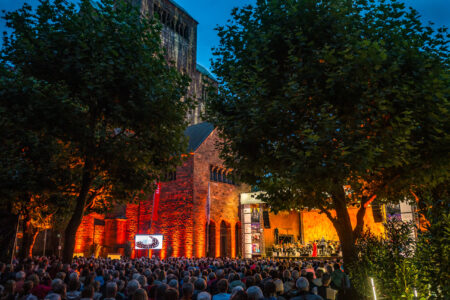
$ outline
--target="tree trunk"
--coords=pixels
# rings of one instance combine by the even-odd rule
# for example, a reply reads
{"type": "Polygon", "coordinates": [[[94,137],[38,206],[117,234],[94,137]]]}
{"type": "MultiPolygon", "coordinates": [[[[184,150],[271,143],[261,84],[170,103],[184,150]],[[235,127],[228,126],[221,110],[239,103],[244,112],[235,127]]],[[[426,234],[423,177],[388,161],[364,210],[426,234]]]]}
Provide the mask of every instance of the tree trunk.
{"type": "Polygon", "coordinates": [[[27,258],[30,252],[32,236],[33,236],[32,229],[32,227],[29,216],[26,216],[23,221],[23,231],[22,244],[19,250],[19,258],[23,260],[27,258]]]}
{"type": "MultiPolygon", "coordinates": [[[[337,232],[341,245],[343,256],[345,272],[348,272],[356,261],[356,250],[355,252],[356,237],[352,227],[350,216],[348,212],[345,191],[341,186],[335,188],[332,194],[333,202],[337,217],[331,220],[337,232]]],[[[354,300],[361,299],[361,297],[352,286],[347,292],[346,290],[345,299],[354,300]]],[[[358,211],[356,228],[358,229],[363,227],[365,209],[358,211]]]]}
{"type": "Polygon", "coordinates": [[[5,210],[3,207],[0,210],[0,245],[2,245],[0,248],[0,262],[10,263],[11,259],[13,255],[13,250],[17,227],[18,221],[18,215],[11,213],[11,207],[8,205],[5,210]]]}
{"type": "Polygon", "coordinates": [[[65,230],[64,241],[64,246],[63,250],[62,259],[64,263],[70,263],[72,262],[76,239],[76,234],[79,227],[83,218],[86,204],[86,200],[93,180],[91,172],[93,166],[90,160],[87,160],[84,167],[82,182],[79,194],[76,200],[76,206],[71,218],[65,230]]]}
{"type": "Polygon", "coordinates": [[[29,257],[33,257],[32,253],[33,251],[33,249],[35,245],[36,239],[39,233],[39,230],[35,228],[33,228],[33,233],[31,237],[31,239],[29,251],[28,255],[29,257]]]}

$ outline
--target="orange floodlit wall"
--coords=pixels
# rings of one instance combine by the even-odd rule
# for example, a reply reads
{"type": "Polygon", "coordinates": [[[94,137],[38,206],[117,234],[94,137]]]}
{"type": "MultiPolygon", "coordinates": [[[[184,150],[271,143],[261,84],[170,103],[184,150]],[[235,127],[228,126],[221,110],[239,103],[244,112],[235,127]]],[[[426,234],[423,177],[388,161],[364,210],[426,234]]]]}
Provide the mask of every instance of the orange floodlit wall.
{"type": "Polygon", "coordinates": [[[266,247],[269,247],[275,243],[275,236],[274,231],[276,227],[280,235],[292,235],[295,241],[297,241],[300,234],[300,219],[299,212],[295,211],[284,211],[277,214],[269,213],[270,229],[266,228],[264,230],[264,235],[265,243],[266,247]]]}
{"type": "MultiPolygon", "coordinates": [[[[321,214],[317,211],[305,211],[301,213],[302,215],[303,225],[304,241],[308,243],[309,241],[319,240],[323,237],[327,240],[339,240],[338,236],[331,222],[325,214],[321,214]]],[[[366,230],[368,228],[373,233],[377,235],[382,235],[384,231],[383,227],[383,223],[376,223],[373,218],[372,209],[371,207],[367,207],[364,222],[366,230]]],[[[349,213],[353,229],[356,225],[356,216],[358,209],[356,208],[348,208],[349,213]]],[[[332,212],[332,215],[335,216],[335,212],[332,212]]]]}

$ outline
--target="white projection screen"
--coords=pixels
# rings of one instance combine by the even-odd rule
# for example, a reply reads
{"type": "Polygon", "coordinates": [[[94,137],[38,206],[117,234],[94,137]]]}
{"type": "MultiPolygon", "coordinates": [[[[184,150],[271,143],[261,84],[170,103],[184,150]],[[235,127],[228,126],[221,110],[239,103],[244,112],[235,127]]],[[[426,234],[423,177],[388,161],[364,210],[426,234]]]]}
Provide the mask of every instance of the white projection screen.
{"type": "Polygon", "coordinates": [[[163,245],[163,235],[145,235],[141,234],[135,236],[135,249],[138,250],[158,250],[162,249],[163,245]]]}

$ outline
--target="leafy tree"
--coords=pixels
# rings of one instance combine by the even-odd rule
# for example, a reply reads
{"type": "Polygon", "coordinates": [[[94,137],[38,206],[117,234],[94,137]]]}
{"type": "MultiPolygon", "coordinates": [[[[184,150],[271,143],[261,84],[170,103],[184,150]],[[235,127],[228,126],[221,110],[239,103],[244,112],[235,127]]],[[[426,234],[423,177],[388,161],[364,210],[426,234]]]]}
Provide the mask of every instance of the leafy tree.
{"type": "Polygon", "coordinates": [[[143,16],[136,7],[125,1],[104,0],[95,2],[84,0],[77,6],[62,0],[42,0],[34,13],[28,5],[16,11],[5,14],[7,25],[13,29],[11,36],[5,38],[1,56],[4,65],[13,66],[12,83],[23,81],[20,91],[24,96],[11,100],[4,107],[14,103],[35,118],[27,118],[26,123],[38,127],[38,132],[44,132],[61,143],[71,156],[67,161],[72,173],[73,210],[65,230],[63,260],[70,263],[73,254],[76,233],[87,208],[100,206],[105,209],[120,202],[135,200],[153,190],[155,181],[167,169],[173,168],[179,163],[186,143],[183,131],[186,125],[185,117],[193,102],[185,97],[189,81],[187,77],[180,74],[166,60],[161,46],[160,27],[150,16],[143,16]],[[30,96],[31,91],[40,96],[39,102],[30,96]]]}
{"type": "Polygon", "coordinates": [[[449,182],[445,182],[432,189],[421,193],[420,198],[423,205],[420,212],[425,218],[424,230],[419,230],[418,237],[417,247],[414,259],[415,264],[420,274],[418,278],[423,288],[423,295],[431,295],[426,299],[448,299],[450,295],[450,205],[449,182]]]}
{"type": "Polygon", "coordinates": [[[398,1],[355,0],[351,1],[279,0],[260,0],[256,5],[234,10],[228,25],[218,28],[220,43],[214,53],[213,69],[219,80],[220,86],[218,96],[211,93],[207,107],[208,118],[220,131],[223,141],[220,145],[225,162],[240,173],[241,179],[265,191],[262,197],[275,211],[292,208],[318,209],[329,217],[337,232],[343,249],[344,260],[348,267],[355,259],[355,243],[363,231],[366,208],[372,201],[398,201],[410,193],[410,189],[423,185],[432,186],[449,177],[449,116],[448,37],[446,29],[434,30],[422,25],[415,10],[408,10],[398,1]],[[352,227],[348,210],[349,204],[358,207],[356,227],[352,227]]]}
{"type": "Polygon", "coordinates": [[[23,237],[19,255],[24,258],[30,254],[36,236],[41,228],[57,213],[61,216],[65,216],[70,207],[70,190],[72,171],[68,165],[69,157],[65,147],[57,140],[40,129],[39,120],[34,112],[25,108],[29,108],[42,101],[43,95],[50,96],[38,82],[18,77],[14,71],[2,64],[0,81],[0,137],[2,142],[0,148],[2,155],[0,159],[0,189],[1,195],[0,204],[5,222],[1,228],[5,233],[0,236],[3,245],[7,245],[0,255],[2,261],[10,259],[12,246],[9,242],[14,240],[18,217],[20,214],[23,224],[23,237]],[[28,89],[26,94],[24,89],[28,89]]]}
{"type": "Polygon", "coordinates": [[[396,219],[392,219],[385,222],[385,237],[378,237],[369,232],[365,232],[358,241],[356,246],[357,258],[357,267],[352,268],[352,282],[361,294],[371,300],[373,294],[369,278],[374,278],[376,288],[378,296],[388,299],[414,299],[414,290],[419,291],[421,290],[419,282],[420,273],[412,258],[414,253],[415,243],[413,236],[413,232],[414,224],[396,219]]]}

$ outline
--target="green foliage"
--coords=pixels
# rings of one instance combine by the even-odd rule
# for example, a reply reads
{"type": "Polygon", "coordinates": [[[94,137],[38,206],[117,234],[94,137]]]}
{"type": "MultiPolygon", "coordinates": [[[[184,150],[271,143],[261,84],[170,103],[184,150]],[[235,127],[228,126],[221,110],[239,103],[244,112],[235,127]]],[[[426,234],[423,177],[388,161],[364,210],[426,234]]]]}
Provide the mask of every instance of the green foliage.
{"type": "Polygon", "coordinates": [[[383,238],[377,237],[367,231],[359,240],[356,247],[358,255],[357,263],[350,269],[351,279],[357,290],[364,296],[371,297],[372,293],[372,288],[368,278],[373,278],[375,283],[377,294],[387,299],[414,299],[414,289],[421,290],[419,278],[424,275],[420,273],[412,258],[414,254],[415,242],[412,234],[413,224],[394,219],[389,221],[385,224],[386,236],[383,238]]]}
{"type": "MultiPolygon", "coordinates": [[[[5,36],[0,58],[2,67],[0,112],[14,117],[11,123],[24,132],[32,132],[30,139],[39,145],[36,157],[40,160],[43,155],[52,164],[62,155],[65,165],[63,170],[69,169],[69,192],[76,201],[68,201],[72,216],[67,226],[65,246],[72,248],[76,230],[86,209],[99,209],[103,211],[120,202],[136,200],[154,189],[154,182],[168,169],[172,169],[179,164],[187,142],[183,132],[186,125],[185,117],[193,102],[186,96],[189,79],[181,74],[166,61],[160,38],[160,26],[149,16],[142,16],[140,11],[127,1],[104,0],[95,2],[84,0],[77,6],[63,0],[42,0],[35,12],[27,5],[16,11],[7,13],[4,17],[12,31],[11,36],[5,36]]],[[[16,151],[22,136],[10,134],[6,148],[10,152],[16,151]]],[[[9,163],[4,172],[15,172],[23,161],[9,163]]],[[[17,182],[29,180],[24,172],[23,178],[17,182]]],[[[67,261],[71,253],[65,253],[67,261]]]]}
{"type": "MultiPolygon", "coordinates": [[[[445,29],[436,34],[430,28],[422,26],[415,11],[407,11],[399,1],[354,1],[273,0],[258,1],[256,6],[233,10],[231,21],[225,26],[217,28],[221,43],[215,50],[213,68],[221,83],[220,94],[209,97],[208,108],[209,118],[221,131],[224,138],[222,154],[228,164],[239,170],[243,180],[261,187],[299,187],[307,198],[313,193],[315,197],[304,205],[327,204],[330,188],[336,181],[342,186],[348,183],[356,194],[363,194],[360,178],[375,183],[373,189],[379,196],[384,189],[389,189],[399,173],[398,168],[412,165],[420,154],[420,147],[427,147],[428,154],[449,149],[448,133],[443,129],[448,128],[449,91],[447,38],[445,29]],[[438,140],[443,143],[444,149],[435,147],[438,140]]],[[[448,166],[448,155],[440,162],[448,166]]],[[[275,207],[283,206],[284,199],[276,203],[275,207]]],[[[437,153],[426,160],[437,159],[437,153]]]]}
{"type": "Polygon", "coordinates": [[[408,9],[399,1],[355,0],[351,1],[281,0],[259,0],[256,5],[234,10],[228,24],[217,28],[220,42],[214,53],[213,69],[220,83],[219,94],[211,93],[207,105],[208,118],[219,130],[223,141],[220,145],[225,162],[240,174],[241,180],[266,192],[262,197],[276,210],[295,208],[319,209],[326,214],[328,209],[336,209],[337,217],[328,216],[333,223],[343,245],[344,259],[352,259],[352,247],[363,227],[364,205],[375,195],[380,202],[398,201],[421,185],[429,187],[435,186],[449,177],[450,161],[450,106],[448,98],[450,88],[448,34],[446,29],[435,30],[422,25],[415,10],[408,9]],[[350,203],[360,207],[357,227],[353,233],[346,208],[350,203]]]}
{"type": "Polygon", "coordinates": [[[416,267],[419,271],[419,280],[424,288],[424,294],[431,295],[428,299],[449,299],[450,295],[450,263],[449,259],[450,255],[450,200],[448,190],[448,182],[434,189],[433,193],[424,193],[422,201],[429,205],[421,212],[426,220],[425,230],[419,232],[415,262],[416,267]]]}

